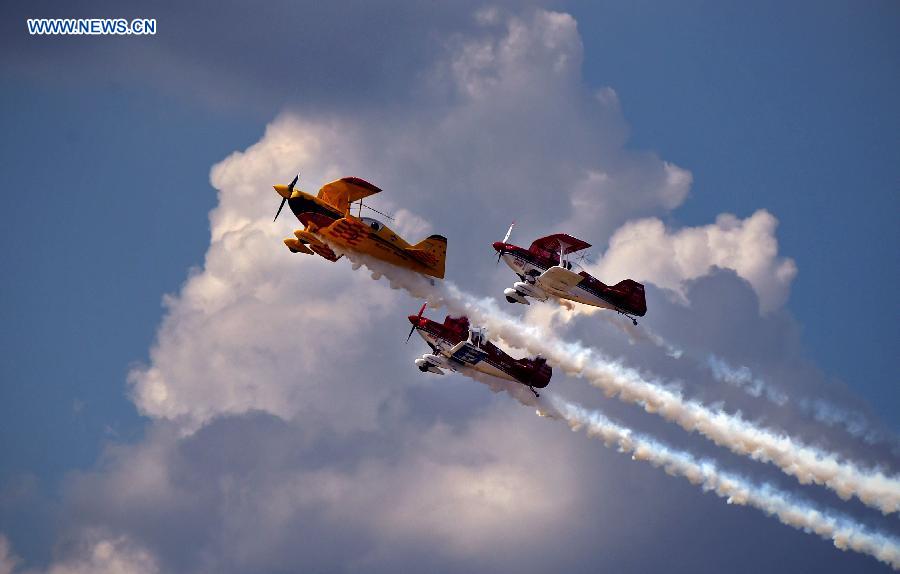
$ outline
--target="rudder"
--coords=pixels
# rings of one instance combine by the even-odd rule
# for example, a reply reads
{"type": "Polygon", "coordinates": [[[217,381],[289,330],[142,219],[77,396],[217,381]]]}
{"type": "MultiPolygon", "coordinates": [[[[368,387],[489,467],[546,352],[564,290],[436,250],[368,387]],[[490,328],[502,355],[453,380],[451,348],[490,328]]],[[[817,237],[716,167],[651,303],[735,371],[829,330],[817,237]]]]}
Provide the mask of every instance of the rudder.
{"type": "Polygon", "coordinates": [[[443,280],[445,271],[445,262],[447,246],[447,239],[440,235],[431,235],[431,236],[415,245],[411,249],[422,252],[427,255],[429,269],[432,271],[434,276],[443,280]]]}
{"type": "Polygon", "coordinates": [[[547,364],[546,359],[540,356],[522,359],[518,361],[526,370],[528,374],[525,384],[533,387],[542,388],[546,387],[549,383],[552,376],[552,370],[551,366],[547,364]]]}
{"type": "Polygon", "coordinates": [[[638,316],[644,316],[647,310],[644,286],[636,281],[630,279],[626,279],[616,284],[613,289],[620,292],[627,303],[628,310],[638,316]]]}

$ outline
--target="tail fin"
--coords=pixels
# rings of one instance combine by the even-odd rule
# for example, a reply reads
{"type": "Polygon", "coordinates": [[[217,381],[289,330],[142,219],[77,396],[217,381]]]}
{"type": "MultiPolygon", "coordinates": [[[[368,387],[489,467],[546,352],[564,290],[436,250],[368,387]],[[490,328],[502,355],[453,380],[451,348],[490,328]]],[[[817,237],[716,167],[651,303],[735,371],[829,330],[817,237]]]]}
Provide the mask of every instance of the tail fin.
{"type": "Polygon", "coordinates": [[[426,239],[411,247],[410,249],[430,270],[429,274],[441,279],[444,279],[445,269],[445,262],[447,246],[447,239],[440,235],[432,235],[426,239]]]}
{"type": "Polygon", "coordinates": [[[644,316],[647,310],[645,297],[644,286],[637,282],[630,279],[626,279],[613,286],[616,291],[620,292],[624,305],[628,311],[638,316],[644,316]]]}
{"type": "Polygon", "coordinates": [[[537,356],[531,359],[526,358],[519,361],[529,372],[527,379],[527,384],[534,387],[543,388],[547,386],[552,376],[552,368],[546,364],[546,359],[541,356],[537,356]]]}

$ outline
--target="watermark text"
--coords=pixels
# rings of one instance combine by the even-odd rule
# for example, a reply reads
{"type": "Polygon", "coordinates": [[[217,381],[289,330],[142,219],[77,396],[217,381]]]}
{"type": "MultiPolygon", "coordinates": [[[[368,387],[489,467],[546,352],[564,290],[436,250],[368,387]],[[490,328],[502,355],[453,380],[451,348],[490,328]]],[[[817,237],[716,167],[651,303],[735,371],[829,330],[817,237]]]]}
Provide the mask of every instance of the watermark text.
{"type": "Polygon", "coordinates": [[[156,19],[137,18],[131,20],[120,18],[113,19],[109,18],[104,19],[100,18],[92,19],[79,18],[75,19],[43,19],[27,19],[26,23],[29,34],[34,35],[155,35],[157,26],[156,19]]]}

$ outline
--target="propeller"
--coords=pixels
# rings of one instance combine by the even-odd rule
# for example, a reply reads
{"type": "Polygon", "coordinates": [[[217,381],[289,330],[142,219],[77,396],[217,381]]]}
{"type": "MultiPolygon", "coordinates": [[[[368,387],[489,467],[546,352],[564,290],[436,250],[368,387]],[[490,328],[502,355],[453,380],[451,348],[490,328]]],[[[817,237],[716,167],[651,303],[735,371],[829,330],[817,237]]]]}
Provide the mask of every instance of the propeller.
{"type": "MultiPolygon", "coordinates": [[[[424,302],[417,315],[418,318],[421,318],[427,305],[427,302],[424,302]]],[[[413,323],[412,327],[409,333],[407,338],[406,343],[409,341],[417,326],[417,324],[413,323]]]]}
{"type": "MultiPolygon", "coordinates": [[[[506,244],[510,238],[512,230],[515,224],[515,221],[513,221],[507,231],[502,242],[502,243],[506,244]]],[[[503,254],[501,249],[498,253],[497,263],[498,265],[503,254]]]]}
{"type": "Polygon", "coordinates": [[[289,185],[287,191],[287,196],[283,197],[273,222],[276,221],[286,202],[288,198],[292,193],[294,187],[298,181],[300,173],[298,173],[293,180],[289,185]]]}
{"type": "Polygon", "coordinates": [[[513,221],[507,231],[504,237],[503,242],[503,243],[507,243],[511,235],[512,230],[515,224],[515,221],[513,221]]]}

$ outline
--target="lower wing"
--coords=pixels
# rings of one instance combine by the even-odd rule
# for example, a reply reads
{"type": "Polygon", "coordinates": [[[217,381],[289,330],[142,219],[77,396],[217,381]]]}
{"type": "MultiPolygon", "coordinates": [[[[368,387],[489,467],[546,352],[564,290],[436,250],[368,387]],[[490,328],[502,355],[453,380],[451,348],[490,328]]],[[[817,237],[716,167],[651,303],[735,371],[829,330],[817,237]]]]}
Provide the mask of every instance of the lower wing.
{"type": "Polygon", "coordinates": [[[582,281],[583,277],[578,274],[559,266],[553,266],[536,278],[537,283],[542,287],[550,291],[555,291],[563,293],[567,293],[582,281]]]}

